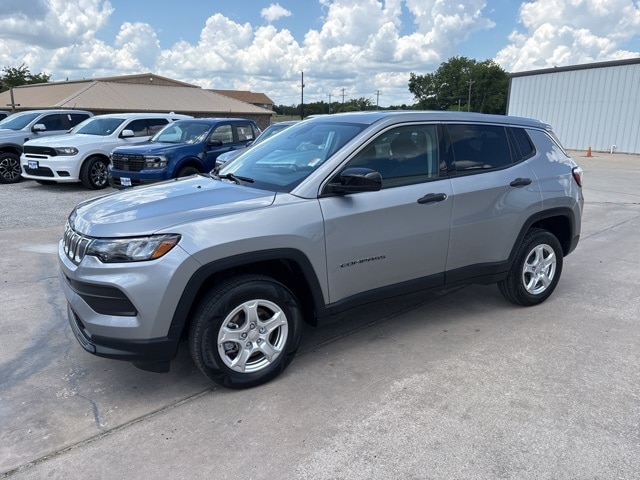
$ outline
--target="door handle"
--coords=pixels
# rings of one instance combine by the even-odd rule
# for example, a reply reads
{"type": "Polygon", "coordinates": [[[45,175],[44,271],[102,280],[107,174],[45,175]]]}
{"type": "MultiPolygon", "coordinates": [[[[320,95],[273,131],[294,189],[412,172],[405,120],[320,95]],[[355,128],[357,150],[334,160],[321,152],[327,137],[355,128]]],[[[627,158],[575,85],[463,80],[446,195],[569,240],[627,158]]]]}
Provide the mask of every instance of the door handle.
{"type": "Polygon", "coordinates": [[[520,187],[530,185],[533,181],[529,178],[517,178],[511,182],[509,186],[516,187],[520,187]]]}
{"type": "Polygon", "coordinates": [[[430,193],[417,200],[417,203],[422,204],[436,203],[439,202],[446,200],[447,196],[445,193],[430,193]]]}

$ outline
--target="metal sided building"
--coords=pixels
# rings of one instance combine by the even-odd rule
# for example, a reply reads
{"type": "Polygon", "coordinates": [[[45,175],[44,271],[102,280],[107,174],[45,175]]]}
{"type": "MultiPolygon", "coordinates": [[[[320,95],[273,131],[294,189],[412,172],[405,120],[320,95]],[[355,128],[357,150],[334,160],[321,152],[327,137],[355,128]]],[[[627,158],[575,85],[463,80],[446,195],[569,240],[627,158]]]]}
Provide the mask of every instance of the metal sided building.
{"type": "Polygon", "coordinates": [[[575,150],[586,150],[590,147],[595,151],[601,151],[640,154],[640,58],[554,68],[510,74],[507,114],[512,115],[536,118],[551,125],[565,148],[575,150]]]}

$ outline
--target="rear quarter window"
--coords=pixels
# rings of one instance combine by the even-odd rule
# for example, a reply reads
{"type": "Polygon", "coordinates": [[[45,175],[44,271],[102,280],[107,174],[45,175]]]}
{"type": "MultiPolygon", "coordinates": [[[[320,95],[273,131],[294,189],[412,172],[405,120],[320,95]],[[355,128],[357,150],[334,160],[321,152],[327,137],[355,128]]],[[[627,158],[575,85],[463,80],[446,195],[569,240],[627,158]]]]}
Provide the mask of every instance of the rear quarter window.
{"type": "Polygon", "coordinates": [[[532,157],[535,153],[535,148],[529,136],[524,128],[510,128],[509,131],[510,136],[513,143],[516,156],[516,162],[522,161],[532,157]]]}

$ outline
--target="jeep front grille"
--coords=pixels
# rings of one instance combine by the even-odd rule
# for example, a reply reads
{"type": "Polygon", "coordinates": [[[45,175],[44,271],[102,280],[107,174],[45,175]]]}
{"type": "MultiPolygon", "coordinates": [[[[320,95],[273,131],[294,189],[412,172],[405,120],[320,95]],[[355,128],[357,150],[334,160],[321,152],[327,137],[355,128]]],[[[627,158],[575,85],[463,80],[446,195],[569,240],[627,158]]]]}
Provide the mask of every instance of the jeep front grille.
{"type": "Polygon", "coordinates": [[[63,238],[64,254],[75,264],[79,264],[85,256],[88,247],[93,239],[79,234],[73,230],[67,221],[63,238]]]}

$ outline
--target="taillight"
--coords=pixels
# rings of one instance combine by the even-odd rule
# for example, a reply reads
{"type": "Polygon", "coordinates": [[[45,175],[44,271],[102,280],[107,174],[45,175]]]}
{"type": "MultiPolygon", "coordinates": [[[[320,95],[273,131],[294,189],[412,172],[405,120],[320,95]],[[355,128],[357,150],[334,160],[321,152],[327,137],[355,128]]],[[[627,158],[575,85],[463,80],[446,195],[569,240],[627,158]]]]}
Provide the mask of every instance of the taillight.
{"type": "Polygon", "coordinates": [[[578,186],[582,187],[583,176],[583,172],[582,168],[578,166],[579,167],[574,167],[572,170],[572,174],[578,186]]]}

